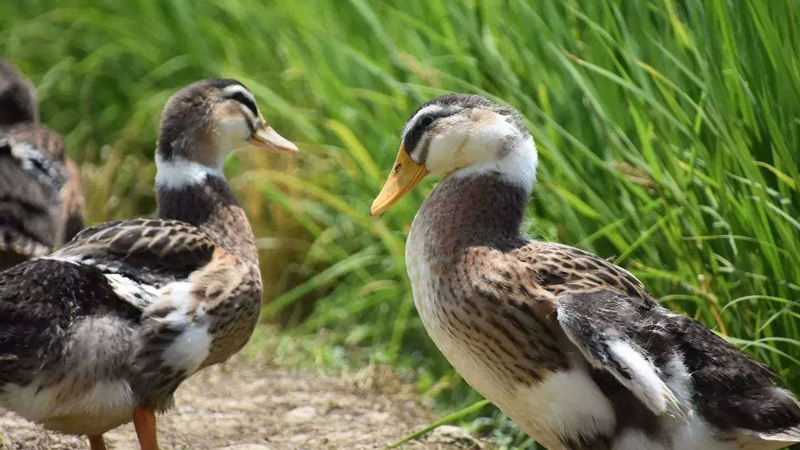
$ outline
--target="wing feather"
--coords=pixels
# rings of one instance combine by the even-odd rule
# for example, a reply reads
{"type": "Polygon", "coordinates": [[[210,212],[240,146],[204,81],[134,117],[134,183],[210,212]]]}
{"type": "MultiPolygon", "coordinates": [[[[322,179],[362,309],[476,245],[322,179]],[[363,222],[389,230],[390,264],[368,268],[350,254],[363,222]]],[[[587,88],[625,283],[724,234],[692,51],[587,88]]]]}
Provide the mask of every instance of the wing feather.
{"type": "Polygon", "coordinates": [[[66,260],[78,263],[94,265],[107,272],[123,274],[136,280],[156,286],[161,286],[169,282],[185,279],[190,273],[207,264],[211,259],[216,246],[205,231],[181,221],[161,219],[138,219],[128,221],[104,223],[98,226],[86,229],[77,234],[73,240],[48,258],[66,260]]]}
{"type": "Polygon", "coordinates": [[[564,293],[558,297],[558,322],[570,340],[594,367],[607,371],[657,415],[665,414],[685,420],[697,411],[707,423],[738,436],[748,436],[765,441],[791,441],[800,438],[797,431],[800,426],[800,407],[791,393],[774,385],[772,380],[776,375],[769,367],[752,359],[694,320],[671,312],[653,302],[632,299],[612,290],[564,293]]]}
{"type": "MultiPolygon", "coordinates": [[[[636,325],[639,321],[638,309],[647,306],[636,305],[632,300],[612,291],[606,290],[597,292],[564,294],[558,297],[558,321],[569,339],[595,368],[605,370],[610,373],[656,415],[667,415],[686,420],[691,410],[691,405],[679,400],[664,380],[665,376],[660,368],[654,362],[655,356],[638,344],[629,328],[636,325]]],[[[660,342],[651,340],[650,344],[660,344],[660,342]]]]}

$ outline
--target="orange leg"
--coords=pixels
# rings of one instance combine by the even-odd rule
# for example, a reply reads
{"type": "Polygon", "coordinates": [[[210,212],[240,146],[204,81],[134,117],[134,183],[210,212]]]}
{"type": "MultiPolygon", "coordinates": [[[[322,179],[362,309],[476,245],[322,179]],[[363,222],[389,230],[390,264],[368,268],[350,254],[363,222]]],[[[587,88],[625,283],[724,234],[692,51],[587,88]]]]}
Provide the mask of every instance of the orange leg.
{"type": "Polygon", "coordinates": [[[88,436],[90,445],[90,450],[107,450],[104,441],[102,434],[98,435],[88,436]]]}
{"type": "Polygon", "coordinates": [[[151,410],[146,410],[138,407],[134,409],[133,420],[141,450],[158,450],[158,447],[156,433],[156,418],[154,412],[151,410]]]}

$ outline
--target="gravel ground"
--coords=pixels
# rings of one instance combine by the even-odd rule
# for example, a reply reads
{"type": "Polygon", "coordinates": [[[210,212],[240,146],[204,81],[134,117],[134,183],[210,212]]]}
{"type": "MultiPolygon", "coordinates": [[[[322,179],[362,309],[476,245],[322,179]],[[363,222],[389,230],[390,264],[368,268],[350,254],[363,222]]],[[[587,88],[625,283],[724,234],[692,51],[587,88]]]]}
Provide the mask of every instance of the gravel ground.
{"type": "MultiPolygon", "coordinates": [[[[210,449],[247,450],[307,450],[328,449],[357,450],[380,449],[432,421],[434,417],[390,377],[380,380],[380,370],[366,370],[351,379],[325,377],[266,367],[258,367],[235,357],[231,362],[210,368],[194,376],[180,387],[176,396],[176,408],[158,418],[159,443],[162,450],[199,450],[210,449]]],[[[0,410],[0,450],[28,450],[89,449],[84,438],[49,432],[6,411],[0,410]]],[[[474,439],[457,427],[444,427],[429,435],[404,445],[403,449],[424,450],[486,449],[490,447],[474,439]]],[[[129,424],[106,433],[105,437],[110,450],[138,449],[133,425],[129,424]]]]}

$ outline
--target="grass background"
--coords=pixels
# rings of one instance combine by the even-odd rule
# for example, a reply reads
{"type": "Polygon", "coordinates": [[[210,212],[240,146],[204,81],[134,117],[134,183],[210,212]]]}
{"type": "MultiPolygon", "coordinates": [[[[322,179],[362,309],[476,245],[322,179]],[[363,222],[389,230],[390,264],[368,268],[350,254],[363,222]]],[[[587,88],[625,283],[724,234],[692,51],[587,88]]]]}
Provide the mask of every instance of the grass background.
{"type": "MultiPolygon", "coordinates": [[[[38,86],[44,123],[65,135],[70,155],[79,162],[87,195],[88,218],[91,223],[152,213],[154,206],[152,161],[160,110],[173,91],[202,77],[236,77],[252,89],[265,116],[279,132],[301,144],[297,158],[237,152],[225,168],[259,236],[265,285],[265,321],[278,325],[276,361],[336,371],[368,364],[390,364],[443,411],[455,411],[481,399],[457,376],[428,339],[415,312],[404,265],[404,241],[416,208],[434,183],[428,182],[379,220],[369,218],[368,208],[393,160],[404,120],[423,100],[451,91],[480,93],[520,109],[541,151],[539,181],[530,205],[529,233],[539,238],[571,244],[615,260],[638,276],[665,305],[693,316],[777,370],[790,388],[800,393],[798,304],[800,281],[800,3],[793,0],[596,0],[536,0],[270,1],[31,0],[0,2],[0,49],[38,86]]],[[[536,448],[504,418],[485,407],[470,425],[477,431],[491,434],[503,448],[536,448]]]]}

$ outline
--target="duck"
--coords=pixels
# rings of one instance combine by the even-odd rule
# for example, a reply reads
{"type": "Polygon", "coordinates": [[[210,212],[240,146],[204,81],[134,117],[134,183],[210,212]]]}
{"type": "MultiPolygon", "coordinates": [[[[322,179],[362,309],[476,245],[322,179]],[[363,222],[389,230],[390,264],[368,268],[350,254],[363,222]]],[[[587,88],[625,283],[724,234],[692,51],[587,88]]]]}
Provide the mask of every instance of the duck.
{"type": "Polygon", "coordinates": [[[104,432],[132,420],[141,450],[157,450],[156,414],[170,409],[177,386],[198,370],[224,361],[244,347],[256,325],[261,303],[262,283],[253,231],[223,172],[223,161],[230,151],[247,146],[269,152],[297,152],[297,146],[277,133],[260,114],[254,95],[244,84],[231,79],[201,80],[178,91],[168,101],[162,114],[155,159],[156,217],[110,222],[84,229],[57,251],[0,272],[0,405],[52,431],[88,436],[90,450],[105,450],[104,432]]]}
{"type": "Polygon", "coordinates": [[[17,70],[9,61],[0,59],[0,271],[23,261],[48,254],[69,240],[83,228],[84,201],[79,173],[75,162],[65,155],[65,145],[61,135],[40,123],[37,95],[32,83],[17,70]]]}
{"type": "Polygon", "coordinates": [[[405,257],[415,305],[427,333],[458,373],[537,442],[549,449],[580,450],[772,450],[800,442],[800,406],[791,392],[775,385],[776,372],[746,355],[695,320],[663,308],[634,275],[606,259],[567,245],[530,239],[521,230],[527,204],[535,182],[538,157],[534,142],[519,112],[478,95],[448,94],[425,102],[405,123],[396,162],[370,210],[374,217],[386,211],[427,176],[443,176],[416,212],[407,240],[405,257]]]}

